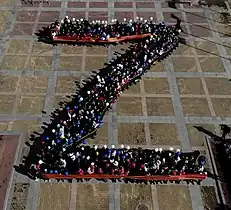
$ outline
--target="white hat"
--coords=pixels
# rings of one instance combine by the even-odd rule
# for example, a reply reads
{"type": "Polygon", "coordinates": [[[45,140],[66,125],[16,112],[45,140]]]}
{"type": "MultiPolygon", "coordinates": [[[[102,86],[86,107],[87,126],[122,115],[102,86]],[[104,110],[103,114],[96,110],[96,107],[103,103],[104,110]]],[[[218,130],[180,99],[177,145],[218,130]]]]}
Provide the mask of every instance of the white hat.
{"type": "Polygon", "coordinates": [[[80,97],[80,101],[83,101],[83,99],[84,98],[80,97]]]}
{"type": "Polygon", "coordinates": [[[98,147],[97,145],[94,145],[94,146],[95,151],[98,147]]]}
{"type": "Polygon", "coordinates": [[[83,21],[83,18],[81,18],[80,21],[83,21]]]}
{"type": "Polygon", "coordinates": [[[107,102],[106,105],[107,106],[111,105],[107,102]]]}
{"type": "Polygon", "coordinates": [[[55,133],[57,131],[54,129],[52,129],[52,133],[55,133]]]}
{"type": "Polygon", "coordinates": [[[81,147],[81,150],[84,150],[84,147],[81,147]]]}
{"type": "Polygon", "coordinates": [[[94,162],[92,162],[91,165],[92,167],[94,164],[94,162]]]}
{"type": "Polygon", "coordinates": [[[159,148],[159,152],[162,152],[164,150],[161,148],[159,148]]]}
{"type": "Polygon", "coordinates": [[[87,91],[87,94],[90,94],[90,91],[87,91]]]}
{"type": "Polygon", "coordinates": [[[61,20],[61,23],[64,23],[64,20],[61,20]]]}
{"type": "Polygon", "coordinates": [[[157,148],[155,148],[155,152],[158,152],[160,150],[157,148]]]}
{"type": "Polygon", "coordinates": [[[89,160],[90,158],[90,156],[87,156],[86,159],[89,160]]]}
{"type": "Polygon", "coordinates": [[[124,21],[126,21],[126,18],[124,18],[124,21]]]}
{"type": "Polygon", "coordinates": [[[175,149],[172,147],[170,147],[169,150],[172,151],[175,149]]]}
{"type": "Polygon", "coordinates": [[[115,147],[115,145],[111,145],[111,148],[114,149],[115,147]]]}
{"type": "Polygon", "coordinates": [[[72,21],[75,21],[75,18],[73,18],[72,21]]]}
{"type": "Polygon", "coordinates": [[[122,143],[121,146],[122,150],[124,147],[124,145],[122,143]]]}
{"type": "Polygon", "coordinates": [[[40,159],[38,163],[41,164],[45,163],[41,160],[40,159]]]}
{"type": "Polygon", "coordinates": [[[127,146],[127,150],[130,150],[130,146],[127,146]]]}
{"type": "Polygon", "coordinates": [[[176,152],[180,152],[180,149],[176,149],[176,152]]]}
{"type": "Polygon", "coordinates": [[[107,147],[107,145],[102,146],[106,149],[107,147]]]}
{"type": "Polygon", "coordinates": [[[68,16],[65,16],[66,19],[68,19],[68,16]]]}

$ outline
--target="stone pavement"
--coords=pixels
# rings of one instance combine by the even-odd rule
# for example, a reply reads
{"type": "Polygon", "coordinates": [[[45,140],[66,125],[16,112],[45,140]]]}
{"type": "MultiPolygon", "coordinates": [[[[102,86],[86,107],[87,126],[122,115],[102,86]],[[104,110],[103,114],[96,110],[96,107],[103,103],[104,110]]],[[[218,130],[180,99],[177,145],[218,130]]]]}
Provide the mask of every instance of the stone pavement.
{"type": "MultiPolygon", "coordinates": [[[[170,14],[173,12],[182,19],[187,46],[181,45],[167,60],[154,66],[144,77],[139,84],[124,93],[112,110],[105,118],[105,123],[99,131],[96,140],[89,140],[89,144],[128,144],[137,147],[152,148],[157,147],[168,148],[172,146],[185,150],[198,149],[208,156],[203,135],[194,130],[193,125],[202,125],[212,131],[217,131],[218,124],[223,123],[231,124],[231,111],[229,107],[231,100],[231,92],[229,81],[231,77],[230,63],[231,47],[229,34],[231,29],[224,24],[227,19],[218,12],[218,8],[190,8],[186,5],[178,6],[177,10],[168,8],[164,1],[99,1],[52,1],[51,4],[23,5],[17,0],[0,0],[0,130],[9,132],[13,131],[22,132],[26,141],[30,133],[35,130],[39,131],[41,122],[49,119],[49,113],[58,106],[59,101],[66,100],[65,96],[74,92],[75,88],[74,80],[82,81],[92,70],[103,67],[104,63],[112,58],[115,51],[120,51],[121,46],[105,48],[101,47],[71,47],[63,45],[54,47],[38,42],[34,33],[43,27],[48,25],[56,18],[62,18],[66,15],[77,18],[84,17],[88,19],[105,20],[141,17],[148,18],[152,16],[158,21],[164,20],[171,23],[170,14]],[[41,113],[42,109],[47,111],[47,115],[41,113]]],[[[134,210],[164,209],[193,210],[204,209],[204,205],[214,210],[217,200],[217,187],[213,181],[209,179],[204,182],[202,186],[174,185],[170,184],[153,186],[145,185],[106,184],[93,181],[89,183],[45,183],[35,182],[17,173],[13,173],[12,186],[9,190],[9,196],[6,205],[6,209],[24,209],[31,210],[68,209],[73,210],[77,209],[134,210]]],[[[22,156],[28,154],[28,148],[22,143],[20,147],[21,154],[18,159],[18,163],[22,160],[22,156]]],[[[211,168],[210,158],[207,167],[211,168]]]]}

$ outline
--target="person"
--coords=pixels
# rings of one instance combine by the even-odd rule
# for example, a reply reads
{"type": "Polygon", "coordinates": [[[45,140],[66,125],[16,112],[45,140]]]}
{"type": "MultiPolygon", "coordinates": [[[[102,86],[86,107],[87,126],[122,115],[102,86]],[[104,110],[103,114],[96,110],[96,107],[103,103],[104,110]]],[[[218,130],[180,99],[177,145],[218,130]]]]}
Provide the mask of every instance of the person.
{"type": "Polygon", "coordinates": [[[230,134],[231,130],[231,128],[225,124],[220,124],[221,131],[222,135],[221,137],[224,141],[225,140],[227,135],[230,134]]]}

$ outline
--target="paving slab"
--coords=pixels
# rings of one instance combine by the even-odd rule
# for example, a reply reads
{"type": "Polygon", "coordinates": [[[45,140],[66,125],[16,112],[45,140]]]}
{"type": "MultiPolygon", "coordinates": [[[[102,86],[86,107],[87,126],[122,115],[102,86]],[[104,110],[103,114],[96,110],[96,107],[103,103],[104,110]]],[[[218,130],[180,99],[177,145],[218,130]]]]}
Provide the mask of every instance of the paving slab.
{"type": "Polygon", "coordinates": [[[196,66],[196,63],[195,58],[181,57],[181,59],[177,58],[174,58],[173,56],[172,60],[174,68],[174,71],[177,72],[197,72],[198,70],[196,66]]]}
{"type": "Polygon", "coordinates": [[[17,111],[17,113],[30,114],[41,114],[42,110],[43,112],[45,98],[42,96],[21,96],[20,98],[20,102],[17,111]]]}
{"type": "Polygon", "coordinates": [[[72,56],[74,57],[61,56],[60,59],[60,65],[59,70],[72,71],[81,71],[81,68],[82,56],[72,56]]]}
{"type": "Polygon", "coordinates": [[[120,207],[121,210],[128,210],[132,209],[143,210],[147,210],[152,209],[152,199],[151,186],[149,185],[129,185],[123,184],[121,185],[120,194],[120,198],[121,202],[120,207]]]}
{"type": "Polygon", "coordinates": [[[45,94],[47,92],[48,84],[48,79],[47,77],[39,76],[25,76],[20,78],[19,86],[22,93],[43,94],[45,94]]]}
{"type": "Polygon", "coordinates": [[[108,185],[106,184],[80,184],[82,185],[77,185],[76,205],[76,209],[83,210],[87,209],[92,210],[108,210],[109,203],[108,200],[108,185]]]}
{"type": "Polygon", "coordinates": [[[125,97],[123,96],[118,100],[116,108],[117,112],[118,115],[135,116],[142,116],[143,114],[142,109],[142,105],[141,98],[139,97],[125,97]]]}
{"type": "Polygon", "coordinates": [[[1,69],[6,70],[14,70],[25,69],[26,58],[28,57],[24,56],[20,56],[10,55],[5,55],[2,62],[1,67],[1,69]]]}
{"type": "Polygon", "coordinates": [[[6,75],[2,75],[0,79],[0,91],[6,93],[13,93],[17,90],[19,79],[19,77],[17,76],[6,75]]]}
{"type": "Polygon", "coordinates": [[[201,189],[202,197],[204,205],[205,206],[210,209],[215,209],[216,206],[217,208],[217,202],[216,195],[214,187],[205,186],[201,187],[201,189]]]}
{"type": "Polygon", "coordinates": [[[58,210],[69,209],[70,199],[70,193],[71,185],[68,183],[41,183],[40,186],[40,194],[39,209],[42,210],[54,210],[54,209],[58,210]]]}
{"type": "Polygon", "coordinates": [[[211,116],[210,110],[209,109],[207,100],[204,98],[193,98],[193,100],[192,102],[192,98],[181,98],[181,101],[185,117],[186,116],[211,116]]]}
{"type": "Polygon", "coordinates": [[[230,81],[224,78],[205,78],[206,86],[207,84],[208,91],[210,95],[231,95],[231,89],[229,88],[230,84],[230,81]]]}
{"type": "Polygon", "coordinates": [[[199,60],[201,67],[202,71],[205,72],[224,72],[225,70],[220,58],[212,57],[200,57],[199,60]]]}
{"type": "Polygon", "coordinates": [[[172,106],[172,102],[171,98],[152,98],[150,97],[146,99],[147,103],[147,111],[149,116],[173,116],[174,114],[173,108],[172,106]]]}
{"type": "Polygon", "coordinates": [[[184,209],[191,210],[192,208],[192,206],[190,200],[190,196],[188,187],[184,186],[168,186],[160,185],[162,186],[157,186],[158,200],[159,206],[161,210],[177,209],[178,210],[186,210],[184,209]]]}
{"type": "Polygon", "coordinates": [[[134,145],[145,145],[146,142],[145,141],[144,124],[138,123],[133,124],[123,123],[119,123],[118,126],[118,140],[119,144],[134,145]]]}
{"type": "Polygon", "coordinates": [[[74,82],[80,82],[80,77],[66,76],[59,76],[61,77],[57,77],[56,86],[56,93],[74,93],[76,90],[76,83],[74,82]]]}
{"type": "Polygon", "coordinates": [[[149,125],[151,141],[152,145],[172,145],[177,146],[175,145],[180,145],[179,137],[177,132],[176,125],[174,124],[166,124],[150,123],[149,125]]]}
{"type": "Polygon", "coordinates": [[[11,54],[16,55],[25,54],[29,53],[29,49],[28,46],[29,46],[31,41],[29,40],[25,40],[21,39],[23,40],[9,40],[7,49],[6,54],[11,54]]]}
{"type": "Polygon", "coordinates": [[[105,56],[99,57],[87,56],[86,59],[85,64],[86,62],[85,71],[92,72],[93,70],[97,70],[104,67],[105,65],[106,62],[107,64],[108,58],[105,56]]]}
{"type": "Polygon", "coordinates": [[[199,95],[204,95],[204,93],[202,83],[200,78],[177,78],[177,82],[180,94],[190,94],[194,95],[192,94],[199,95]]]}
{"type": "Polygon", "coordinates": [[[216,98],[212,98],[212,103],[215,110],[217,116],[226,117],[227,117],[231,116],[231,111],[229,107],[231,102],[231,99],[227,98],[222,99],[216,98]]]}
{"type": "Polygon", "coordinates": [[[169,94],[169,89],[168,82],[166,78],[155,78],[149,77],[142,80],[144,81],[144,85],[145,93],[150,94],[169,94]]]}

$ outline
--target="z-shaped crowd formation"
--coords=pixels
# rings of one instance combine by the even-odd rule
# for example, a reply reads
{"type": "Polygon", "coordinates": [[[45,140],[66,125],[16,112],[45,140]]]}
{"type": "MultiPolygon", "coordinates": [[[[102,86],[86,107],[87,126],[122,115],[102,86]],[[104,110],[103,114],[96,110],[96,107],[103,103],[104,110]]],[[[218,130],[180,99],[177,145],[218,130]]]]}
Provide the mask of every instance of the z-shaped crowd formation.
{"type": "Polygon", "coordinates": [[[65,104],[64,108],[59,114],[53,113],[54,119],[37,139],[32,147],[31,151],[25,162],[25,166],[29,171],[30,176],[38,178],[43,174],[67,175],[72,174],[84,175],[87,174],[102,174],[126,176],[152,176],[161,175],[206,174],[204,167],[205,163],[205,156],[199,156],[199,152],[195,151],[191,153],[183,153],[179,150],[175,151],[162,149],[148,150],[126,148],[122,145],[120,149],[116,149],[114,145],[109,149],[106,145],[102,148],[85,146],[79,146],[86,138],[91,137],[93,138],[97,130],[101,126],[104,115],[116,101],[122,92],[127,89],[132,85],[138,82],[141,77],[152,65],[168,56],[179,45],[179,35],[181,30],[179,18],[175,26],[168,26],[164,23],[156,24],[152,22],[130,21],[126,23],[120,23],[116,20],[110,25],[105,22],[89,22],[83,19],[77,20],[66,17],[62,22],[56,21],[50,26],[53,36],[61,35],[72,36],[76,35],[81,36],[96,36],[106,40],[110,37],[116,37],[127,35],[150,33],[147,37],[139,41],[133,45],[122,55],[121,54],[113,61],[98,72],[95,72],[76,92],[71,102],[65,104]]]}

